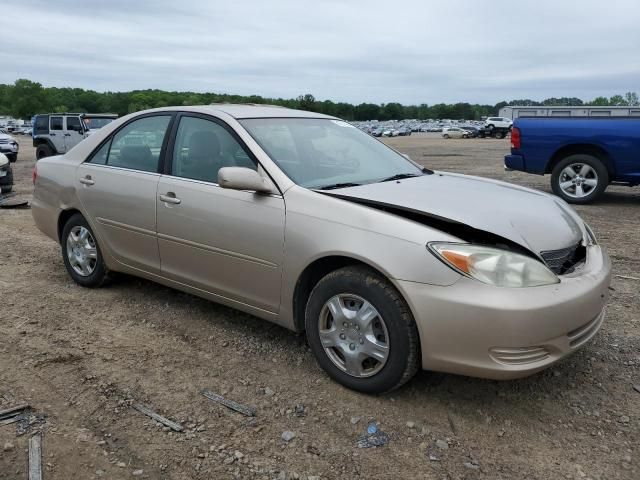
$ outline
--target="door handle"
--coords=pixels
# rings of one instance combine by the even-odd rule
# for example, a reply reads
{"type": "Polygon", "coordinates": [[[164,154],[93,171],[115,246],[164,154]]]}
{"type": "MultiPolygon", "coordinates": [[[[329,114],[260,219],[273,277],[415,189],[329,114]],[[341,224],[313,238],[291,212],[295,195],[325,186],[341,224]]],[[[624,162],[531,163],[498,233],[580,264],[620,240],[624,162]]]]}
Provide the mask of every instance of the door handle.
{"type": "Polygon", "coordinates": [[[68,133],[64,134],[65,138],[66,137],[72,136],[68,133]]]}
{"type": "Polygon", "coordinates": [[[176,198],[175,193],[171,192],[167,192],[167,194],[161,195],[159,195],[159,197],[160,201],[171,204],[180,204],[181,200],[178,198],[176,198]]]}
{"type": "Polygon", "coordinates": [[[50,136],[56,136],[56,134],[54,133],[50,133],[50,136]]]}
{"type": "Polygon", "coordinates": [[[93,185],[95,184],[94,179],[93,181],[90,175],[88,175],[84,177],[79,179],[79,182],[83,184],[88,186],[93,185]]]}

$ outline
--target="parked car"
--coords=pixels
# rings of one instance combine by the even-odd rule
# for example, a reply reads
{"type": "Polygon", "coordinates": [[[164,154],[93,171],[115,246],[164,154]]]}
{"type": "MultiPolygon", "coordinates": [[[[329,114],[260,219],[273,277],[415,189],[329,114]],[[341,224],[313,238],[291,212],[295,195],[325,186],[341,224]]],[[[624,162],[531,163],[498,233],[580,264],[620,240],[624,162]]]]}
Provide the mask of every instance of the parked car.
{"type": "Polygon", "coordinates": [[[7,133],[0,133],[0,153],[6,155],[10,162],[15,162],[17,159],[19,149],[19,145],[15,138],[11,135],[7,133]]]}
{"type": "Polygon", "coordinates": [[[471,126],[463,126],[459,128],[461,128],[466,131],[468,132],[468,137],[473,138],[475,138],[479,136],[479,130],[477,127],[471,126]]]}
{"type": "Polygon", "coordinates": [[[409,380],[419,368],[499,379],[521,377],[541,370],[584,345],[602,325],[610,280],[610,261],[593,234],[572,208],[552,195],[492,180],[427,170],[348,123],[326,115],[267,106],[213,105],[163,108],[135,113],[110,123],[63,156],[44,158],[35,164],[32,212],[37,227],[61,245],[63,263],[72,279],[84,287],[98,287],[115,271],[140,276],[244,311],[306,334],[317,361],[333,379],[355,390],[372,393],[393,390],[409,380]]]}
{"type": "Polygon", "coordinates": [[[33,137],[33,145],[36,149],[36,158],[39,159],[54,155],[63,154],[72,148],[95,131],[113,121],[118,116],[113,114],[96,114],[64,113],[62,114],[50,114],[38,115],[34,116],[33,137]]]}
{"type": "Polygon", "coordinates": [[[444,127],[443,130],[442,137],[447,139],[452,138],[467,138],[471,135],[467,131],[459,127],[444,127]]]}
{"type": "Polygon", "coordinates": [[[5,154],[0,153],[0,194],[8,193],[12,191],[13,185],[13,174],[10,160],[9,160],[5,154]]]}
{"type": "Polygon", "coordinates": [[[512,170],[518,170],[542,175],[550,174],[551,187],[554,193],[569,203],[584,204],[592,202],[602,194],[610,183],[624,184],[630,186],[640,185],[640,118],[629,117],[619,118],[586,117],[556,118],[518,118],[512,131],[511,144],[511,154],[505,157],[505,167],[512,170]]]}
{"type": "Polygon", "coordinates": [[[485,127],[490,128],[512,128],[513,122],[511,119],[503,117],[488,117],[485,122],[485,127]]]}

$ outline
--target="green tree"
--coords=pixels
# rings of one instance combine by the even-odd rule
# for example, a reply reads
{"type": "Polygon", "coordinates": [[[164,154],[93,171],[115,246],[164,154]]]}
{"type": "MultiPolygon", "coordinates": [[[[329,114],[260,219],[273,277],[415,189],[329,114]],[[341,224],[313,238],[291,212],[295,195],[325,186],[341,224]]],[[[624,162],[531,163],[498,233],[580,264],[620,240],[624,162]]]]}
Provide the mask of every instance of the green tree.
{"type": "Polygon", "coordinates": [[[627,92],[625,95],[625,99],[626,105],[631,106],[636,106],[640,105],[638,94],[635,92],[627,92]]]}
{"type": "Polygon", "coordinates": [[[594,100],[590,102],[591,105],[600,106],[608,106],[609,104],[609,100],[607,97],[599,96],[594,99],[594,100]]]}
{"type": "Polygon", "coordinates": [[[47,106],[45,92],[41,84],[25,79],[20,79],[15,82],[10,96],[9,113],[16,118],[28,118],[46,109],[47,106]]]}
{"type": "Polygon", "coordinates": [[[609,100],[609,104],[612,106],[621,106],[625,105],[625,98],[620,95],[613,95],[609,100]]]}

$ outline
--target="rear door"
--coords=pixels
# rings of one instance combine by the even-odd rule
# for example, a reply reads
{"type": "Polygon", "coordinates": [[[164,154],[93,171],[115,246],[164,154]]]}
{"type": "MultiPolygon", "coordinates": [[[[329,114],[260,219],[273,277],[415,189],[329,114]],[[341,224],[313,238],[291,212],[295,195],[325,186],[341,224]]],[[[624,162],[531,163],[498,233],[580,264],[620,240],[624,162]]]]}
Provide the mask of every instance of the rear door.
{"type": "Polygon", "coordinates": [[[161,271],[156,234],[156,193],[159,177],[159,166],[163,159],[168,137],[169,126],[173,117],[169,114],[152,114],[136,118],[122,127],[103,144],[89,160],[79,166],[77,170],[77,191],[85,211],[98,235],[119,262],[134,268],[153,273],[161,271]]]}
{"type": "Polygon", "coordinates": [[[80,118],[77,116],[66,116],[65,119],[65,129],[64,133],[65,145],[65,150],[68,151],[84,139],[84,130],[82,126],[80,118]]]}
{"type": "Polygon", "coordinates": [[[51,115],[49,121],[50,119],[49,128],[49,137],[57,153],[60,154],[66,153],[64,133],[64,117],[60,115],[51,115]]]}
{"type": "Polygon", "coordinates": [[[186,114],[180,118],[172,148],[167,160],[169,174],[161,176],[158,187],[157,214],[157,231],[163,276],[226,298],[272,312],[278,312],[280,301],[281,276],[284,248],[285,204],[282,195],[266,195],[253,192],[224,189],[218,185],[218,169],[235,165],[259,170],[257,162],[248,149],[227,125],[210,117],[186,114]]]}

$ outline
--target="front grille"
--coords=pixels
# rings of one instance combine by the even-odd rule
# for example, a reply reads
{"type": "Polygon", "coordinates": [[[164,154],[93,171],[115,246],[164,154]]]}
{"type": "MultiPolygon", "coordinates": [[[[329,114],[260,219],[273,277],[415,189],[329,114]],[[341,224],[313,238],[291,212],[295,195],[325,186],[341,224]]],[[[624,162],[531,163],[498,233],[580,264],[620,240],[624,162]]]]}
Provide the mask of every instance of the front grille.
{"type": "Polygon", "coordinates": [[[9,140],[7,139],[0,139],[0,144],[8,144],[9,142],[9,140]]]}
{"type": "Polygon", "coordinates": [[[535,346],[533,347],[510,348],[508,347],[492,347],[489,351],[491,357],[497,362],[508,365],[520,365],[538,362],[547,359],[549,356],[549,352],[545,347],[539,346],[535,346]]]}
{"type": "Polygon", "coordinates": [[[586,257],[586,248],[579,243],[575,245],[564,249],[541,252],[541,255],[550,270],[559,275],[573,272],[576,266],[584,261],[586,257]]]}

